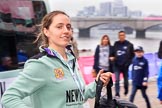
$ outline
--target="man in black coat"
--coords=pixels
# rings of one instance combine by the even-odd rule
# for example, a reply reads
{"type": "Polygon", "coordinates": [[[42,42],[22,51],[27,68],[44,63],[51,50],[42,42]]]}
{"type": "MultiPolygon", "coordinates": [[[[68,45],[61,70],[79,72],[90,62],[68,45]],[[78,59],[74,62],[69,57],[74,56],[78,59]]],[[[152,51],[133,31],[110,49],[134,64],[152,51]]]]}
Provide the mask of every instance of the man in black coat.
{"type": "Polygon", "coordinates": [[[116,94],[114,95],[120,97],[120,92],[119,94],[120,90],[119,82],[120,80],[120,75],[121,71],[123,73],[124,81],[124,87],[125,91],[124,94],[127,95],[128,93],[128,70],[129,66],[131,63],[134,56],[134,51],[133,44],[129,42],[129,41],[124,38],[126,38],[125,33],[124,31],[120,31],[118,34],[119,36],[119,40],[114,43],[114,51],[115,61],[114,66],[115,80],[116,78],[115,84],[115,88],[116,94]]]}

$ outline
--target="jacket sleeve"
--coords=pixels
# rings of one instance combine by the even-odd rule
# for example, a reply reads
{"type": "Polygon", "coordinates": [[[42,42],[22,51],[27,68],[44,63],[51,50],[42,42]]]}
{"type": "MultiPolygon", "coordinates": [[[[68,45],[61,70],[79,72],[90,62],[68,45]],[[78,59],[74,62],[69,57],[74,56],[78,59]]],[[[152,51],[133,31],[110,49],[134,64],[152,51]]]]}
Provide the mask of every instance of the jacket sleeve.
{"type": "Polygon", "coordinates": [[[144,71],[144,75],[143,82],[148,82],[149,70],[148,61],[146,60],[145,68],[144,71]]]}
{"type": "Polygon", "coordinates": [[[162,67],[161,65],[160,69],[157,80],[158,94],[157,98],[161,101],[162,101],[162,67]]]}
{"type": "MultiPolygon", "coordinates": [[[[114,65],[114,59],[113,61],[109,60],[110,61],[109,64],[110,66],[109,71],[113,73],[114,73],[113,67],[114,65]]],[[[109,57],[114,57],[114,53],[113,46],[110,46],[110,50],[109,57]]]]}
{"type": "Polygon", "coordinates": [[[134,63],[135,57],[134,57],[131,63],[132,65],[130,67],[131,71],[130,69],[131,72],[131,76],[130,76],[132,80],[134,77],[134,63]]]}
{"type": "Polygon", "coordinates": [[[94,98],[96,93],[96,82],[94,81],[86,85],[85,82],[84,77],[82,77],[82,75],[81,70],[80,72],[76,66],[76,72],[79,77],[80,81],[82,81],[82,82],[84,85],[84,95],[85,101],[89,98],[94,98]]]}
{"type": "Polygon", "coordinates": [[[93,69],[95,69],[95,71],[98,67],[99,54],[99,45],[97,45],[94,56],[94,62],[93,69]]]}
{"type": "Polygon", "coordinates": [[[40,88],[45,85],[46,81],[44,77],[45,77],[45,73],[44,75],[43,71],[46,72],[43,67],[44,67],[44,64],[39,63],[35,62],[29,62],[25,64],[24,70],[20,74],[16,80],[16,81],[12,83],[10,87],[7,89],[2,97],[1,101],[5,108],[31,108],[24,103],[23,99],[28,96],[30,95],[40,88]],[[38,69],[41,67],[43,69],[38,69]]]}
{"type": "Polygon", "coordinates": [[[128,46],[128,50],[127,55],[128,53],[127,58],[127,63],[124,65],[129,66],[132,62],[133,57],[134,59],[134,48],[133,44],[129,42],[128,46]]]}
{"type": "Polygon", "coordinates": [[[117,46],[117,42],[115,42],[113,46],[112,54],[111,55],[115,57],[116,57],[117,46]]]}
{"type": "Polygon", "coordinates": [[[158,58],[162,59],[162,41],[160,41],[160,45],[158,51],[158,58]]]}
{"type": "Polygon", "coordinates": [[[85,93],[84,91],[85,100],[87,100],[89,98],[94,98],[96,94],[96,82],[94,81],[85,86],[85,93]]]}
{"type": "Polygon", "coordinates": [[[130,52],[131,56],[130,59],[132,60],[134,57],[135,56],[134,51],[134,47],[132,43],[131,42],[130,48],[130,52]]]}

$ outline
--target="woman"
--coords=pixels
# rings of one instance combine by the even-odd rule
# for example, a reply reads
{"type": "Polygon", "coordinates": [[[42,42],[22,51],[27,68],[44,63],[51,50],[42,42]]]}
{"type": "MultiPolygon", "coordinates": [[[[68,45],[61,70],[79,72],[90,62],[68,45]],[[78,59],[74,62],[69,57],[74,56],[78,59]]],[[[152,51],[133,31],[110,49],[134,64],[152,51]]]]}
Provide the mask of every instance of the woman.
{"type": "Polygon", "coordinates": [[[95,76],[96,73],[97,75],[102,68],[105,72],[111,71],[112,73],[112,65],[114,57],[113,56],[113,49],[111,45],[110,40],[108,36],[109,35],[103,35],[101,39],[101,41],[100,45],[97,45],[95,52],[94,59],[94,63],[92,72],[95,73],[94,76],[95,76]]]}
{"type": "MultiPolygon", "coordinates": [[[[95,81],[89,85],[85,86],[82,78],[79,74],[75,58],[72,54],[66,47],[69,43],[72,36],[71,25],[70,19],[68,15],[61,11],[53,11],[45,16],[42,21],[41,26],[40,33],[37,38],[36,42],[41,42],[40,52],[43,52],[38,55],[32,59],[28,60],[25,64],[24,70],[23,71],[18,78],[8,89],[4,94],[2,98],[2,103],[5,108],[30,108],[21,100],[30,95],[31,101],[32,108],[81,108],[84,102],[89,98],[93,98],[95,95],[95,91],[96,85],[95,81]]],[[[111,73],[102,73],[102,69],[100,72],[100,81],[101,79],[106,86],[111,76],[111,73]]],[[[96,80],[97,82],[97,77],[96,80]]]]}

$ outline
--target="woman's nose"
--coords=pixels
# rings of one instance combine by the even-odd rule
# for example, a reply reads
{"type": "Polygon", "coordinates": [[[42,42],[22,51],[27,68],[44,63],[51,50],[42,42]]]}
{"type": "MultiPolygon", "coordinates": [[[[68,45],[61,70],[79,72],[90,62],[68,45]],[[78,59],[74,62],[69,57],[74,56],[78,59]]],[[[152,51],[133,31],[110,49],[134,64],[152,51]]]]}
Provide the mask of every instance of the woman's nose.
{"type": "Polygon", "coordinates": [[[64,26],[64,30],[63,28],[64,32],[69,32],[70,30],[69,31],[68,27],[64,26]]]}

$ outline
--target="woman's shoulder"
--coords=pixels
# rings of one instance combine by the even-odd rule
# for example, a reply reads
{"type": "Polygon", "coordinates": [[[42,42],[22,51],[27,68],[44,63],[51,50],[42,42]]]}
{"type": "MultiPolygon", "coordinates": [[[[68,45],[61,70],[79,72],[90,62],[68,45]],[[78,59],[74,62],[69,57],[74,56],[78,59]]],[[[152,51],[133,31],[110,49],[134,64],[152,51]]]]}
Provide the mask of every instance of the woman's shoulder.
{"type": "Polygon", "coordinates": [[[42,60],[38,59],[28,59],[25,64],[24,67],[24,68],[28,66],[35,68],[37,68],[37,67],[45,65],[42,60]]]}
{"type": "Polygon", "coordinates": [[[45,75],[49,68],[48,67],[46,63],[45,63],[40,59],[30,59],[28,60],[27,60],[24,66],[23,73],[29,75],[36,76],[40,77],[38,76],[42,77],[41,76],[43,77],[45,75]]]}

